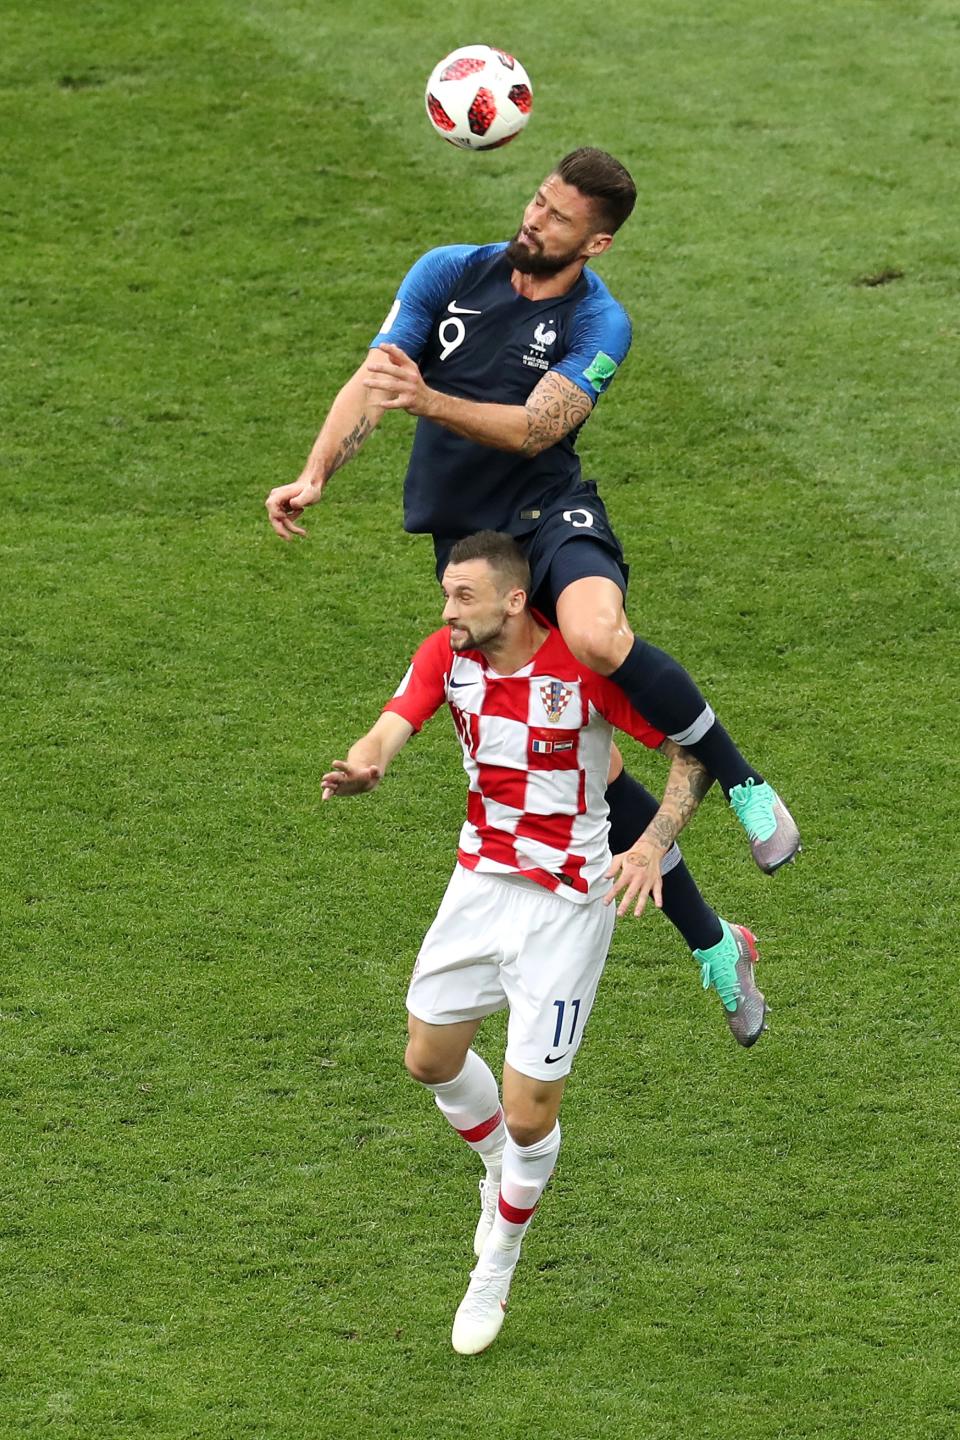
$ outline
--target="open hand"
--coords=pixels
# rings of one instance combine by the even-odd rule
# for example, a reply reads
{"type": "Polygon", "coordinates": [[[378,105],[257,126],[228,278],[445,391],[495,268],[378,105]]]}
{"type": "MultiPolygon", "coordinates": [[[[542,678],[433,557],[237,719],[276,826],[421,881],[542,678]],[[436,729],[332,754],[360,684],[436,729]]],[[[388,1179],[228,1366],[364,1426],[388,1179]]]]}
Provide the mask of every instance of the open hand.
{"type": "Polygon", "coordinates": [[[662,879],[660,867],[665,851],[653,842],[642,838],[630,850],[614,856],[604,877],[614,882],[603,902],[608,905],[614,901],[620,892],[624,892],[617,910],[618,917],[626,915],[633,904],[635,917],[641,916],[648,900],[652,898],[656,908],[662,908],[662,879]]]}
{"type": "Polygon", "coordinates": [[[332,763],[332,771],[324,775],[321,780],[323,801],[338,797],[344,797],[371,791],[379,784],[383,774],[383,770],[376,766],[351,766],[348,762],[336,760],[332,763]]]}
{"type": "Polygon", "coordinates": [[[383,343],[369,352],[364,368],[364,383],[371,400],[384,409],[402,409],[413,415],[424,415],[428,413],[432,392],[423,380],[418,365],[398,347],[389,343],[383,343]]]}

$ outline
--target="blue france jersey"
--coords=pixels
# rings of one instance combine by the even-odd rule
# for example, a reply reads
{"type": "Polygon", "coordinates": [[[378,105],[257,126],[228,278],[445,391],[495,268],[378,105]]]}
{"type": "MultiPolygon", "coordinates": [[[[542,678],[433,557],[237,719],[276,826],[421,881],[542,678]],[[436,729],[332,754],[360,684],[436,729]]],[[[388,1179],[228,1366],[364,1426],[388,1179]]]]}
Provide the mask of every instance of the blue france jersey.
{"type": "MultiPolygon", "coordinates": [[[[396,299],[372,346],[389,340],[418,362],[426,384],[444,393],[477,402],[523,405],[542,376],[552,370],[567,377],[595,402],[609,384],[630,348],[631,330],[626,313],[599,278],[586,268],[570,292],[548,300],[528,300],[513,289],[505,242],[482,246],[454,245],[431,250],[415,263],[401,283],[396,299]]],[[[404,489],[405,530],[454,539],[483,528],[522,532],[521,513],[576,488],[580,481],[580,463],[575,451],[576,430],[533,458],[499,450],[467,440],[427,419],[418,419],[404,489]]]]}

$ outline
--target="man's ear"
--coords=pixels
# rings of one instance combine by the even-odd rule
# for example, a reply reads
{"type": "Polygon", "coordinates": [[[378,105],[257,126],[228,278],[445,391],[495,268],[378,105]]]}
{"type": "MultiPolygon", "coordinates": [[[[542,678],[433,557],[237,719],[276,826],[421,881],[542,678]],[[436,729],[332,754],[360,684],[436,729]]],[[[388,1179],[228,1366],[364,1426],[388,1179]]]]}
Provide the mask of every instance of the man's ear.
{"type": "Polygon", "coordinates": [[[608,249],[613,242],[614,236],[611,234],[599,233],[592,236],[585,249],[586,255],[591,258],[602,253],[608,249]]]}

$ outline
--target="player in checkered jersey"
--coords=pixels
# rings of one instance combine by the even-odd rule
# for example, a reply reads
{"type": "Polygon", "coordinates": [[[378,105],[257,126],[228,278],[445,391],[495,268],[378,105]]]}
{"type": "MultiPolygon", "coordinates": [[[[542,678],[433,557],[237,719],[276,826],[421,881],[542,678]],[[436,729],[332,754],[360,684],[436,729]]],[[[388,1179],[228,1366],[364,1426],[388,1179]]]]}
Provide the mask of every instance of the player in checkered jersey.
{"type": "MultiPolygon", "coordinates": [[[[449,706],[461,744],[468,785],[467,817],[460,834],[456,870],[419,953],[407,995],[409,1038],[405,1059],[410,1074],[432,1091],[443,1116],[484,1161],[481,1216],[473,1244],[478,1260],[453,1325],[453,1348],[467,1355],[485,1349],[499,1333],[523,1236],[555,1164],[560,1144],[558,1118],[564,1084],[582,1039],[608,951],[616,914],[641,913],[649,896],[660,905],[663,888],[683,865],[675,840],[712,781],[703,766],[634,711],[618,687],[574,658],[558,631],[528,607],[529,567],[512,536],[485,532],[455,544],[443,577],[445,626],[421,644],[402,683],[372,729],[322,778],[324,800],[373,790],[396,754],[444,702],[449,706]],[[629,851],[611,858],[605,801],[615,725],[673,760],[664,798],[653,820],[629,851]],[[509,1010],[502,1104],[495,1076],[471,1046],[482,1018],[506,1006],[509,1010]]],[[[763,1031],[765,1002],[753,979],[755,944],[747,929],[718,921],[731,944],[699,955],[705,981],[716,985],[737,1038],[749,1045],[763,1031]]]]}
{"type": "MultiPolygon", "coordinates": [[[[439,577],[453,541],[483,529],[506,531],[518,537],[531,563],[534,602],[559,628],[576,657],[615,680],[638,711],[697,756],[716,779],[747,833],[756,863],[769,874],[794,858],[801,846],[797,826],[778,795],[742,754],[688,673],[673,657],[634,634],[624,608],[628,569],[594,482],[584,480],[575,447],[580,430],[612,383],[631,346],[631,321],[588,263],[604,254],[635,205],[636,187],[624,166],[603,150],[587,147],[567,154],[538,187],[511,242],[439,246],[420,257],[408,272],[364,362],[338,393],[298,480],[272,489],[266,502],[270,522],[283,540],[307,533],[299,522],[306,507],[318,502],[330,477],[356,455],[387,410],[402,409],[418,418],[404,486],[404,528],[433,536],[439,577]]],[[[613,823],[637,834],[651,814],[650,795],[624,771],[608,797],[613,823]]]]}

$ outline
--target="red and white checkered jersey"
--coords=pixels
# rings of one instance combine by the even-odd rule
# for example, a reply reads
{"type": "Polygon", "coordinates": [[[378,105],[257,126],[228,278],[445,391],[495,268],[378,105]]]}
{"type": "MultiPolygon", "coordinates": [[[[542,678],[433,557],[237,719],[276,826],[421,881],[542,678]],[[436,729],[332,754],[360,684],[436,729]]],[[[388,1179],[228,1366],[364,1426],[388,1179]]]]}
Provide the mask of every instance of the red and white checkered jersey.
{"type": "Polygon", "coordinates": [[[602,879],[609,863],[607,804],[605,798],[614,725],[654,749],[665,739],[632,706],[618,686],[581,664],[569,650],[557,629],[547,626],[549,634],[530,662],[512,675],[499,675],[478,651],[452,652],[447,627],[437,631],[421,644],[396,694],[384,708],[403,717],[418,731],[446,700],[461,742],[469,785],[466,820],[459,839],[458,858],[464,867],[496,874],[520,874],[581,904],[610,888],[602,879]]]}

